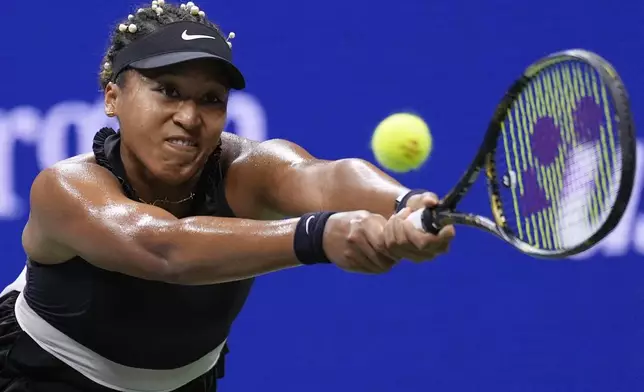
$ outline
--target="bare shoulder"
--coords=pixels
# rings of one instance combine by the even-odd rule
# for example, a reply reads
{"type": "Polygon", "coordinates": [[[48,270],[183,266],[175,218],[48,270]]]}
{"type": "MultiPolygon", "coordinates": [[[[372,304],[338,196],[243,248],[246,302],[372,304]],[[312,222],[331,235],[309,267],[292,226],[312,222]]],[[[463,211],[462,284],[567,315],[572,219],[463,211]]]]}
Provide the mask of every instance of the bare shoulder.
{"type": "Polygon", "coordinates": [[[76,255],[67,248],[50,239],[52,231],[59,230],[85,207],[91,205],[93,200],[99,195],[103,198],[118,197],[120,186],[115,177],[106,169],[97,164],[92,154],[85,154],[61,161],[42,171],[38,174],[32,184],[30,196],[30,216],[23,232],[22,239],[24,250],[31,259],[47,264],[65,261],[76,255]]]}
{"type": "Polygon", "coordinates": [[[283,139],[272,139],[260,142],[227,133],[222,136],[222,159],[227,167],[226,193],[228,201],[236,216],[253,219],[280,219],[283,215],[272,210],[269,200],[276,189],[292,189],[289,184],[298,181],[298,168],[304,167],[311,163],[318,161],[299,145],[283,139]]]}
{"type": "Polygon", "coordinates": [[[238,136],[232,133],[226,132],[222,134],[222,159],[228,166],[249,163],[255,166],[259,163],[284,163],[289,165],[314,159],[305,149],[293,142],[282,139],[271,139],[261,142],[238,136]]]}
{"type": "Polygon", "coordinates": [[[229,166],[240,158],[246,156],[252,152],[260,143],[256,141],[236,135],[235,133],[225,132],[221,134],[222,148],[222,154],[221,158],[224,165],[229,166]]]}
{"type": "Polygon", "coordinates": [[[78,185],[82,183],[90,187],[111,187],[119,183],[114,176],[106,169],[97,164],[93,154],[83,154],[63,160],[40,172],[35,179],[32,185],[32,203],[37,202],[39,199],[33,200],[34,196],[38,196],[38,193],[42,192],[46,194],[56,190],[59,187],[73,184],[78,185]]]}
{"type": "Polygon", "coordinates": [[[99,166],[96,162],[95,155],[92,153],[85,153],[87,154],[82,154],[71,157],[66,159],[59,162],[55,165],[54,166],[67,163],[83,163],[94,164],[98,166],[99,166]]]}
{"type": "Polygon", "coordinates": [[[40,172],[33,181],[30,194],[30,204],[31,208],[30,221],[40,221],[45,217],[49,219],[65,219],[65,217],[79,214],[81,209],[88,209],[97,204],[108,204],[122,200],[125,196],[118,180],[110,171],[96,163],[93,155],[83,155],[61,161],[40,172]]]}

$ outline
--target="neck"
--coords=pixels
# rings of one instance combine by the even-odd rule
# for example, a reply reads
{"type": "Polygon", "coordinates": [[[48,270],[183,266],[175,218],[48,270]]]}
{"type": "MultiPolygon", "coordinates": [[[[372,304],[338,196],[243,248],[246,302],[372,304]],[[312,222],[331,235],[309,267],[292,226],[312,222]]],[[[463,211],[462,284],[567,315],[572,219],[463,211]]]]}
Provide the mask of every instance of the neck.
{"type": "Polygon", "coordinates": [[[201,172],[199,172],[194,177],[183,183],[175,184],[169,184],[153,176],[152,174],[138,158],[121,144],[120,154],[127,177],[128,181],[134,190],[139,201],[155,205],[176,215],[181,215],[185,214],[191,205],[192,196],[195,191],[201,172]]]}

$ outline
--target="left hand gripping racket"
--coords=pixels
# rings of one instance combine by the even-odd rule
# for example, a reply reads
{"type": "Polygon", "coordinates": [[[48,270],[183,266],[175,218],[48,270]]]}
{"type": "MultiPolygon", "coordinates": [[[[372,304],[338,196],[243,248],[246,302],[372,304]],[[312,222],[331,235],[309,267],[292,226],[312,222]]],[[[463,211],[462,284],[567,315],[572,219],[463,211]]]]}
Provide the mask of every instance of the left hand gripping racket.
{"type": "Polygon", "coordinates": [[[608,62],[596,54],[583,50],[569,50],[549,55],[527,68],[522,76],[511,86],[498,106],[476,157],[461,179],[436,207],[416,211],[407,218],[418,228],[435,234],[447,224],[465,225],[481,229],[506,241],[528,255],[546,258],[563,258],[580,253],[590,248],[610,233],[620,221],[629,201],[634,183],[636,152],[636,141],[627,92],[618,74],[608,62]],[[456,207],[475,182],[483,169],[486,177],[492,218],[457,211],[456,207]]]}

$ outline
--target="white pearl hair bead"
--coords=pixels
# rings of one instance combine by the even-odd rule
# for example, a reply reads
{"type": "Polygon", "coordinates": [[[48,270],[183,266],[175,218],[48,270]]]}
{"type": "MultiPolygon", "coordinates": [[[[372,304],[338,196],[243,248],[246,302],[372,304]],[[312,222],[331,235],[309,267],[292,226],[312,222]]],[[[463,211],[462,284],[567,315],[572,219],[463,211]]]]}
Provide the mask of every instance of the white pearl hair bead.
{"type": "Polygon", "coordinates": [[[180,8],[183,10],[185,10],[187,8],[186,4],[182,4],[184,3],[180,4],[180,8]]]}
{"type": "Polygon", "coordinates": [[[137,30],[137,26],[134,24],[130,24],[128,27],[128,31],[131,33],[135,33],[137,30]]]}
{"type": "Polygon", "coordinates": [[[204,18],[205,16],[205,12],[203,11],[199,11],[198,13],[200,17],[204,18]]]}
{"type": "Polygon", "coordinates": [[[228,39],[234,39],[236,35],[235,34],[234,32],[230,32],[228,36],[228,39]]]}
{"type": "Polygon", "coordinates": [[[161,6],[165,4],[165,0],[159,0],[157,1],[158,5],[159,5],[161,6]]]}
{"type": "Polygon", "coordinates": [[[195,6],[196,5],[192,2],[188,2],[186,5],[187,8],[191,8],[195,6]]]}
{"type": "Polygon", "coordinates": [[[134,19],[134,15],[130,14],[128,16],[128,20],[131,21],[134,19]]]}
{"type": "Polygon", "coordinates": [[[137,11],[137,13],[141,13],[145,11],[143,8],[139,8],[137,11]]]}
{"type": "Polygon", "coordinates": [[[107,70],[111,69],[111,64],[109,62],[105,62],[103,66],[104,69],[107,70]]]}
{"type": "Polygon", "coordinates": [[[120,24],[119,27],[119,31],[121,32],[125,32],[127,30],[127,26],[124,24],[120,24]]]}
{"type": "Polygon", "coordinates": [[[231,47],[232,49],[232,42],[228,41],[227,42],[227,43],[230,49],[231,47]]]}
{"type": "Polygon", "coordinates": [[[155,1],[152,1],[152,4],[153,8],[158,5],[158,1],[157,0],[153,0],[155,1]]]}
{"type": "Polygon", "coordinates": [[[159,6],[156,10],[157,15],[161,15],[163,13],[163,9],[160,7],[159,6]]]}
{"type": "Polygon", "coordinates": [[[199,8],[197,6],[194,6],[190,9],[190,13],[195,16],[199,14],[199,8]]]}
{"type": "Polygon", "coordinates": [[[156,4],[152,4],[151,8],[154,10],[156,10],[158,7],[158,5],[156,4]]]}

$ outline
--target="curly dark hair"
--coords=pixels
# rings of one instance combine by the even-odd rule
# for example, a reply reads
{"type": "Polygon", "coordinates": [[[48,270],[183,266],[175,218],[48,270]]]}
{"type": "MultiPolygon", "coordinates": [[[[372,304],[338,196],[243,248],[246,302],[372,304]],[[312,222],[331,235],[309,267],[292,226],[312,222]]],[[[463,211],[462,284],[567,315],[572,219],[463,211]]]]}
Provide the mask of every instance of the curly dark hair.
{"type": "Polygon", "coordinates": [[[148,3],[147,8],[139,8],[137,12],[129,16],[123,21],[118,22],[113,30],[108,49],[102,60],[99,76],[99,83],[102,90],[104,90],[110,81],[120,84],[122,73],[114,80],[113,70],[109,67],[103,66],[106,64],[112,64],[117,53],[135,40],[145,36],[165,25],[176,22],[185,21],[198,22],[214,29],[223,36],[221,29],[215,24],[206,19],[205,14],[201,13],[194,14],[190,12],[191,1],[188,6],[182,5],[171,5],[162,0],[152,2],[152,7],[148,3]],[[137,29],[135,33],[125,32],[121,32],[119,28],[120,24],[132,24],[136,25],[137,29]],[[162,13],[157,12],[157,8],[162,8],[162,13]]]}

